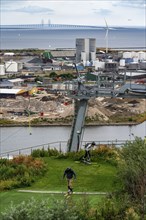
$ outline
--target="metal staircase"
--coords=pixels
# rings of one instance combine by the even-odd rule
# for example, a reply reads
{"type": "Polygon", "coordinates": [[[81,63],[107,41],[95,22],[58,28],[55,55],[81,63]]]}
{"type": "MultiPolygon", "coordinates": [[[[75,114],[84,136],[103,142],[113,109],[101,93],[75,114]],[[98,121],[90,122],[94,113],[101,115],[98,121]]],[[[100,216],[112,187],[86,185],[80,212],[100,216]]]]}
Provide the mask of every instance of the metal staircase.
{"type": "Polygon", "coordinates": [[[87,106],[88,100],[86,99],[82,99],[80,100],[75,100],[75,111],[73,123],[71,132],[70,139],[68,145],[68,146],[69,151],[77,151],[79,150],[79,146],[81,138],[82,130],[84,125],[85,117],[87,106]]]}

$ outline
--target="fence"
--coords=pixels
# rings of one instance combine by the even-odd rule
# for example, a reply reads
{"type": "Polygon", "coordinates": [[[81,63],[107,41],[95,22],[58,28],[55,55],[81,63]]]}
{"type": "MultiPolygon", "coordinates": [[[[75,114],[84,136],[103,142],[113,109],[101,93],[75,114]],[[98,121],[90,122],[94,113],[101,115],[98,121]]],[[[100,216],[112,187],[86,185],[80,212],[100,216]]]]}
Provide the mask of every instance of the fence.
{"type": "MultiPolygon", "coordinates": [[[[7,152],[3,152],[0,154],[0,158],[6,158],[11,159],[15,156],[22,155],[29,155],[31,154],[33,150],[42,149],[46,150],[49,149],[55,149],[59,151],[60,152],[67,152],[67,141],[60,141],[56,142],[47,143],[39,145],[23,148],[12,150],[7,152]]],[[[114,146],[119,147],[124,145],[127,141],[128,140],[114,140],[102,141],[98,141],[94,140],[97,146],[102,145],[114,146]]],[[[82,141],[80,147],[80,149],[84,149],[85,144],[93,141],[93,140],[91,141],[82,141]]]]}

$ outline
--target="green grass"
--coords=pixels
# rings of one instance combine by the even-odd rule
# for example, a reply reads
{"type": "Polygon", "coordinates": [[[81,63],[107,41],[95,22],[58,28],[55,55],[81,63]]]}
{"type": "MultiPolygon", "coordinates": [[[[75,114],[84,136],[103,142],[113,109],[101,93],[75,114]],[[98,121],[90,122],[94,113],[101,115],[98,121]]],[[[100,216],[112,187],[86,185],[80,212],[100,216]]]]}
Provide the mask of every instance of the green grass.
{"type": "MultiPolygon", "coordinates": [[[[54,191],[54,190],[61,191],[67,191],[67,184],[66,179],[63,179],[63,175],[64,171],[67,167],[70,167],[76,172],[77,178],[73,183],[74,191],[79,192],[110,192],[115,189],[114,182],[116,174],[116,167],[113,166],[107,163],[103,163],[87,165],[82,163],[76,163],[75,161],[68,159],[57,159],[49,157],[44,159],[47,165],[47,171],[44,176],[40,178],[34,183],[33,183],[31,187],[25,187],[25,189],[30,190],[41,190],[47,191],[45,190],[54,191]]],[[[58,194],[50,195],[52,194],[25,193],[19,192],[15,189],[10,191],[2,192],[0,194],[0,212],[8,208],[12,202],[16,205],[23,201],[30,199],[32,197],[39,200],[43,199],[52,198],[54,197],[60,199],[64,198],[64,194],[58,194]]],[[[92,205],[96,205],[99,200],[104,196],[102,195],[91,195],[87,197],[89,198],[92,205]]],[[[78,200],[84,196],[78,195],[73,195],[73,198],[78,200]]]]}
{"type": "Polygon", "coordinates": [[[67,190],[66,181],[63,177],[64,170],[68,167],[70,167],[76,172],[77,178],[73,183],[75,191],[79,191],[83,192],[90,191],[108,192],[113,190],[114,188],[113,181],[114,183],[116,171],[116,167],[106,163],[103,163],[87,165],[82,163],[76,163],[76,162],[69,159],[54,159],[49,157],[44,159],[47,164],[47,171],[44,177],[43,177],[36,182],[30,187],[27,188],[29,189],[42,190],[58,190],[63,191],[67,190]]]}
{"type": "MultiPolygon", "coordinates": [[[[31,193],[27,193],[19,192],[16,190],[11,190],[13,191],[1,192],[0,195],[0,213],[4,212],[10,208],[11,204],[17,205],[24,201],[28,201],[32,198],[39,201],[44,200],[45,200],[49,199],[51,203],[52,201],[53,203],[54,199],[61,200],[67,199],[64,196],[64,194],[49,194],[31,193]]],[[[88,199],[89,199],[91,206],[92,206],[96,207],[99,201],[101,201],[104,196],[105,195],[72,195],[71,199],[72,199],[77,202],[78,202],[86,197],[88,199]]]]}

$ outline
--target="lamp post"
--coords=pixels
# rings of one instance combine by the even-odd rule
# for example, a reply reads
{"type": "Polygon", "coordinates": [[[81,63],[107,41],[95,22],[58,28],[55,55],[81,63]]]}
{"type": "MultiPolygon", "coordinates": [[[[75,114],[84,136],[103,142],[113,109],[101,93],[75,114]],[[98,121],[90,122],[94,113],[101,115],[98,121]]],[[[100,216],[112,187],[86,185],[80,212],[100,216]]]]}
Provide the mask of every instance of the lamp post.
{"type": "Polygon", "coordinates": [[[81,133],[78,129],[77,134],[77,151],[78,153],[80,142],[80,133],[81,133]]]}

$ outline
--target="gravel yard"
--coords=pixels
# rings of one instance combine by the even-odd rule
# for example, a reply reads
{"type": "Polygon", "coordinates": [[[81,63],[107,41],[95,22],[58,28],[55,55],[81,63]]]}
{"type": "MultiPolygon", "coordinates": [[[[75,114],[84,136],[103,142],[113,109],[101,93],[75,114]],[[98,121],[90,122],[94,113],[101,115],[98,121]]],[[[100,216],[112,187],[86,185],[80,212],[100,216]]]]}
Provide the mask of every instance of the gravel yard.
{"type": "MultiPolygon", "coordinates": [[[[26,122],[35,118],[41,118],[39,117],[48,118],[65,118],[74,115],[74,100],[71,99],[60,94],[56,95],[43,92],[42,94],[38,94],[34,97],[27,97],[17,96],[16,99],[1,99],[0,117],[6,119],[11,119],[21,122],[26,122]],[[30,114],[27,114],[29,110],[30,114]]],[[[88,107],[85,115],[91,118],[98,117],[99,122],[103,123],[109,120],[109,117],[115,114],[121,115],[125,115],[140,114],[145,112],[145,106],[146,104],[144,99],[140,99],[136,100],[137,99],[107,98],[91,98],[88,103],[88,107]]]]}

